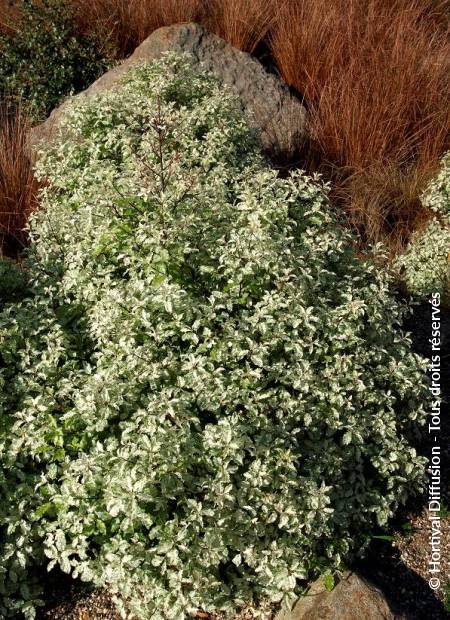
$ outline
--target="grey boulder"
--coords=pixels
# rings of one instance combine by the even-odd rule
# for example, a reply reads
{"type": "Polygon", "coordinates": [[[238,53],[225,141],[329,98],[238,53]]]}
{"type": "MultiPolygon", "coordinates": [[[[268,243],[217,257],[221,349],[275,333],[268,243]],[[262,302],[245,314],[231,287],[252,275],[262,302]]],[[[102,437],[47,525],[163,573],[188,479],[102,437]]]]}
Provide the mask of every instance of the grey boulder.
{"type": "Polygon", "coordinates": [[[32,130],[30,140],[32,146],[37,146],[41,140],[50,141],[57,128],[60,117],[72,99],[90,97],[116,86],[127,71],[137,62],[157,60],[164,52],[171,50],[190,54],[195,62],[214,75],[221,83],[229,86],[239,97],[243,109],[247,114],[251,124],[259,130],[264,148],[268,151],[289,157],[301,143],[306,134],[306,110],[297,98],[292,95],[284,82],[274,75],[267,72],[262,64],[247,54],[238,50],[197,24],[192,23],[161,28],[152,33],[135,51],[130,57],[103,75],[88,88],[74,97],[68,99],[52,112],[46,121],[32,130]]]}

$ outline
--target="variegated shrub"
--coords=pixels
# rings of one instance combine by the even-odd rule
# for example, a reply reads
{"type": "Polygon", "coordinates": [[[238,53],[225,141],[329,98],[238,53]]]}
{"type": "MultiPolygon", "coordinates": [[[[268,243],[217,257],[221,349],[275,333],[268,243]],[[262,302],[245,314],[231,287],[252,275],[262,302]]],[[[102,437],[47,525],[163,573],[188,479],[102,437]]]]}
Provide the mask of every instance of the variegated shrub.
{"type": "Polygon", "coordinates": [[[450,306],[450,152],[443,158],[440,171],[431,182],[423,197],[423,203],[436,214],[423,229],[416,232],[412,237],[404,253],[399,256],[395,265],[406,285],[409,292],[419,299],[425,300],[435,292],[440,293],[443,303],[450,306]]]}
{"type": "Polygon", "coordinates": [[[320,181],[297,172],[284,179],[266,168],[254,136],[231,96],[209,78],[195,73],[188,59],[169,55],[160,62],[136,68],[121,87],[68,110],[59,141],[40,156],[39,173],[48,180],[41,199],[45,208],[31,218],[32,243],[25,269],[28,285],[21,302],[5,303],[0,318],[2,434],[0,444],[2,467],[0,514],[2,564],[0,578],[3,614],[22,608],[31,618],[34,597],[34,567],[46,564],[116,593],[124,606],[140,618],[181,620],[197,609],[223,609],[231,615],[237,606],[255,599],[291,602],[301,581],[345,559],[361,547],[377,524],[385,524],[399,503],[422,484],[423,464],[410,443],[424,416],[425,387],[422,361],[410,351],[408,338],[398,329],[405,311],[392,297],[388,277],[353,256],[349,237],[336,223],[320,181]]]}

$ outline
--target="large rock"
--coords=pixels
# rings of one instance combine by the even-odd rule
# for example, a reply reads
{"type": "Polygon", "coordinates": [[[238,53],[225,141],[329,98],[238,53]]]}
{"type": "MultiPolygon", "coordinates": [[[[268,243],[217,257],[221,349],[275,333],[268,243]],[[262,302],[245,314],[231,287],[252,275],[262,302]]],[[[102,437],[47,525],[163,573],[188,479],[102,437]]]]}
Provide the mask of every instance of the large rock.
{"type": "Polygon", "coordinates": [[[343,578],[331,592],[326,590],[321,579],[313,583],[306,596],[300,598],[292,611],[282,611],[277,615],[276,620],[407,620],[404,616],[394,614],[380,591],[354,573],[346,573],[343,578]]]}
{"type": "MultiPolygon", "coordinates": [[[[239,96],[244,110],[249,114],[252,124],[260,130],[264,147],[271,152],[289,156],[305,135],[306,114],[305,109],[291,93],[286,85],[274,75],[268,73],[260,63],[249,55],[238,50],[200,26],[192,23],[161,28],[147,38],[128,59],[102,76],[87,89],[74,98],[92,97],[100,92],[113,88],[133,65],[141,61],[151,61],[160,57],[162,53],[171,50],[190,53],[195,61],[217,77],[222,83],[230,86],[239,96]]],[[[31,144],[35,146],[42,140],[51,140],[63,111],[70,102],[70,98],[54,111],[45,122],[32,130],[31,144]]]]}

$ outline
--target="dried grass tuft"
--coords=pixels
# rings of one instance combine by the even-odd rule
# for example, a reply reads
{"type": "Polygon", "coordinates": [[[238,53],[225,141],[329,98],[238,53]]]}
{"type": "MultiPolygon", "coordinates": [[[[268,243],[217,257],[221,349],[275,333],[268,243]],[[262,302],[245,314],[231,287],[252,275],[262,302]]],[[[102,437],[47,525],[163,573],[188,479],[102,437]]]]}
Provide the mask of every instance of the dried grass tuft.
{"type": "Polygon", "coordinates": [[[253,53],[257,47],[266,36],[269,30],[276,20],[276,0],[206,0],[203,11],[202,22],[208,29],[224,39],[236,48],[249,53],[253,53]]]}
{"type": "Polygon", "coordinates": [[[395,246],[402,243],[423,213],[420,204],[420,194],[431,169],[435,169],[444,151],[449,148],[450,111],[448,104],[450,89],[450,50],[448,22],[444,20],[446,3],[426,0],[350,0],[287,0],[280,9],[279,17],[271,35],[271,48],[282,75],[310,104],[312,130],[321,151],[322,168],[333,172],[350,221],[368,241],[388,240],[395,246]]]}
{"type": "Polygon", "coordinates": [[[161,27],[179,23],[199,21],[202,13],[203,5],[203,0],[71,0],[79,24],[82,31],[89,34],[94,34],[97,40],[104,40],[106,49],[114,58],[123,58],[127,56],[155,30],[161,27]]]}
{"type": "Polygon", "coordinates": [[[27,240],[26,225],[29,215],[38,206],[38,184],[33,173],[33,166],[28,147],[28,133],[31,126],[26,115],[22,110],[4,105],[0,110],[0,255],[16,256],[26,244],[27,240]]]}

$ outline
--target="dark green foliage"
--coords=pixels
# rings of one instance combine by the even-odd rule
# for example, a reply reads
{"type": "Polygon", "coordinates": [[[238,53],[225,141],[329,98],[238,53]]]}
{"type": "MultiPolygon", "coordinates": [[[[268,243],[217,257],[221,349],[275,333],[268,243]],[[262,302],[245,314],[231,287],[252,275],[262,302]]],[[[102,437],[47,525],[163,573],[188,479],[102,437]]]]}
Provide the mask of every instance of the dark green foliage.
{"type": "Polygon", "coordinates": [[[33,116],[38,118],[48,114],[66,95],[84,89],[106,69],[106,62],[96,45],[95,41],[79,33],[72,12],[63,0],[20,0],[19,7],[22,16],[16,29],[0,36],[0,98],[8,96],[19,99],[29,104],[33,116]]]}
{"type": "Polygon", "coordinates": [[[0,308],[6,303],[17,301],[22,298],[26,287],[24,273],[20,266],[16,263],[8,259],[0,258],[0,308]]]}

